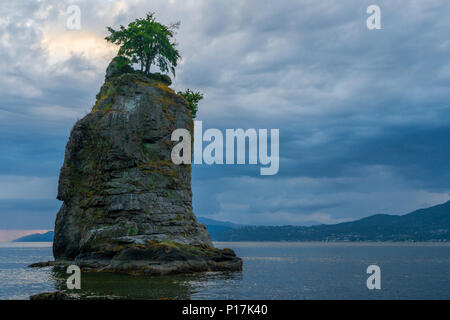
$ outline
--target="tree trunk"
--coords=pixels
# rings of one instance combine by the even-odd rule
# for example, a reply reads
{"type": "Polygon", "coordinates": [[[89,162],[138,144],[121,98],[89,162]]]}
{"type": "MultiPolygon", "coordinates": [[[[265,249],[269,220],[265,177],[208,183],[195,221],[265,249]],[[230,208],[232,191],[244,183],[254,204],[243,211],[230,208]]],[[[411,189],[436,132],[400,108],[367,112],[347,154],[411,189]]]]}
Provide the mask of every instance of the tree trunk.
{"type": "Polygon", "coordinates": [[[146,58],[145,73],[148,74],[150,73],[151,62],[151,59],[148,57],[146,58]]]}

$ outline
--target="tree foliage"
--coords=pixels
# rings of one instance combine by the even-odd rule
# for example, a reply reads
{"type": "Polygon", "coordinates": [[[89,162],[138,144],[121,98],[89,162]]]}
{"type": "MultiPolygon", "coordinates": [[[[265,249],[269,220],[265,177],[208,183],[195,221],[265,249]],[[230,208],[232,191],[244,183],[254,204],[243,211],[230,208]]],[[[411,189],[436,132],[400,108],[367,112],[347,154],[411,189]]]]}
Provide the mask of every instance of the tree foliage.
{"type": "Polygon", "coordinates": [[[175,77],[175,68],[180,58],[179,52],[176,48],[176,43],[173,39],[175,30],[179,28],[180,22],[167,26],[163,25],[155,20],[154,13],[148,13],[144,19],[137,19],[133,22],[129,23],[127,27],[121,25],[119,30],[115,30],[109,26],[107,29],[111,34],[104,38],[109,42],[120,45],[118,55],[126,57],[130,59],[131,63],[136,63],[140,64],[140,70],[146,74],[150,74],[150,69],[152,65],[157,65],[162,72],[171,72],[175,77]]]}
{"type": "Polygon", "coordinates": [[[113,58],[114,66],[114,73],[126,73],[134,71],[132,70],[134,69],[130,66],[131,62],[129,58],[122,56],[115,56],[117,57],[113,58]]]}
{"type": "Polygon", "coordinates": [[[197,114],[199,101],[203,99],[203,94],[199,92],[194,92],[189,89],[183,92],[179,90],[178,94],[184,97],[188,103],[191,110],[192,117],[195,118],[197,114]]]}

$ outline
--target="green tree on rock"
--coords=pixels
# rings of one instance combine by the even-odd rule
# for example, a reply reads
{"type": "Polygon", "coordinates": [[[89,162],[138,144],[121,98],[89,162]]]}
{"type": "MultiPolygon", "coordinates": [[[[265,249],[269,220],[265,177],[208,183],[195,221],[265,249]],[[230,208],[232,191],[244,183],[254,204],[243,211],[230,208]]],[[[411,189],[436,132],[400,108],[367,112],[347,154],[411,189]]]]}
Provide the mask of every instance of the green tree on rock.
{"type": "Polygon", "coordinates": [[[127,27],[121,25],[119,30],[115,30],[109,26],[107,29],[111,34],[104,38],[109,42],[120,45],[118,55],[126,57],[130,59],[131,63],[136,63],[140,64],[140,70],[148,76],[150,73],[150,69],[152,65],[157,65],[162,72],[171,72],[175,77],[175,68],[180,58],[179,52],[176,48],[176,43],[173,39],[175,30],[179,28],[179,23],[177,23],[166,26],[156,21],[154,17],[154,13],[150,13],[143,19],[137,19],[133,22],[129,23],[127,27]]]}
{"type": "Polygon", "coordinates": [[[189,89],[183,92],[179,90],[178,94],[182,96],[183,96],[188,103],[191,111],[192,117],[195,118],[197,114],[199,101],[203,99],[203,94],[199,92],[194,92],[189,89]]]}

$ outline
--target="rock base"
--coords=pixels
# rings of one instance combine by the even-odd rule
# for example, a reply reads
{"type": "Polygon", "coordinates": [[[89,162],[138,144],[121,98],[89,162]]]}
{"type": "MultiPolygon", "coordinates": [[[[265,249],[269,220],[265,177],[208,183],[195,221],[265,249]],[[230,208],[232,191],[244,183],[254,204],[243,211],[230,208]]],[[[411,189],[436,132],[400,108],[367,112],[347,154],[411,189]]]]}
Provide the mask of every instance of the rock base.
{"type": "Polygon", "coordinates": [[[157,242],[153,241],[145,245],[136,245],[124,248],[120,246],[111,249],[111,251],[85,253],[80,255],[74,260],[60,260],[35,263],[29,266],[34,267],[58,266],[65,267],[71,265],[78,265],[83,271],[92,272],[110,272],[134,275],[162,275],[211,271],[242,271],[242,260],[236,256],[233,250],[229,249],[219,249],[211,247],[207,247],[203,248],[174,242],[157,242]]]}

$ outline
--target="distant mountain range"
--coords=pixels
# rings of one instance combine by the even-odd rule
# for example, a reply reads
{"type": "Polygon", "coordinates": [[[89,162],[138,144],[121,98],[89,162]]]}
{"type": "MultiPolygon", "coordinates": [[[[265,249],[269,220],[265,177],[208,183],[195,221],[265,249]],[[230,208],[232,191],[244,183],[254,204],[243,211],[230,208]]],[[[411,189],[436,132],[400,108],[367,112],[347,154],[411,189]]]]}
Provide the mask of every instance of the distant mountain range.
{"type": "Polygon", "coordinates": [[[52,242],[54,237],[54,233],[53,231],[49,231],[47,232],[42,234],[38,233],[25,236],[21,237],[17,239],[13,240],[13,242],[52,242]]]}
{"type": "Polygon", "coordinates": [[[402,216],[395,215],[377,214],[356,221],[329,225],[321,225],[308,227],[296,226],[246,226],[218,224],[214,226],[214,221],[210,219],[206,224],[213,240],[218,241],[446,241],[450,241],[450,200],[446,203],[428,208],[418,210],[402,216]]]}
{"type": "MultiPolygon", "coordinates": [[[[308,227],[296,226],[254,226],[237,224],[200,217],[197,219],[206,225],[213,241],[434,241],[445,242],[450,241],[450,201],[443,204],[415,211],[401,216],[397,215],[377,214],[356,221],[329,225],[321,225],[308,227]]],[[[53,241],[53,230],[43,234],[34,234],[19,238],[13,241],[29,242],[36,241],[53,241]]]]}

